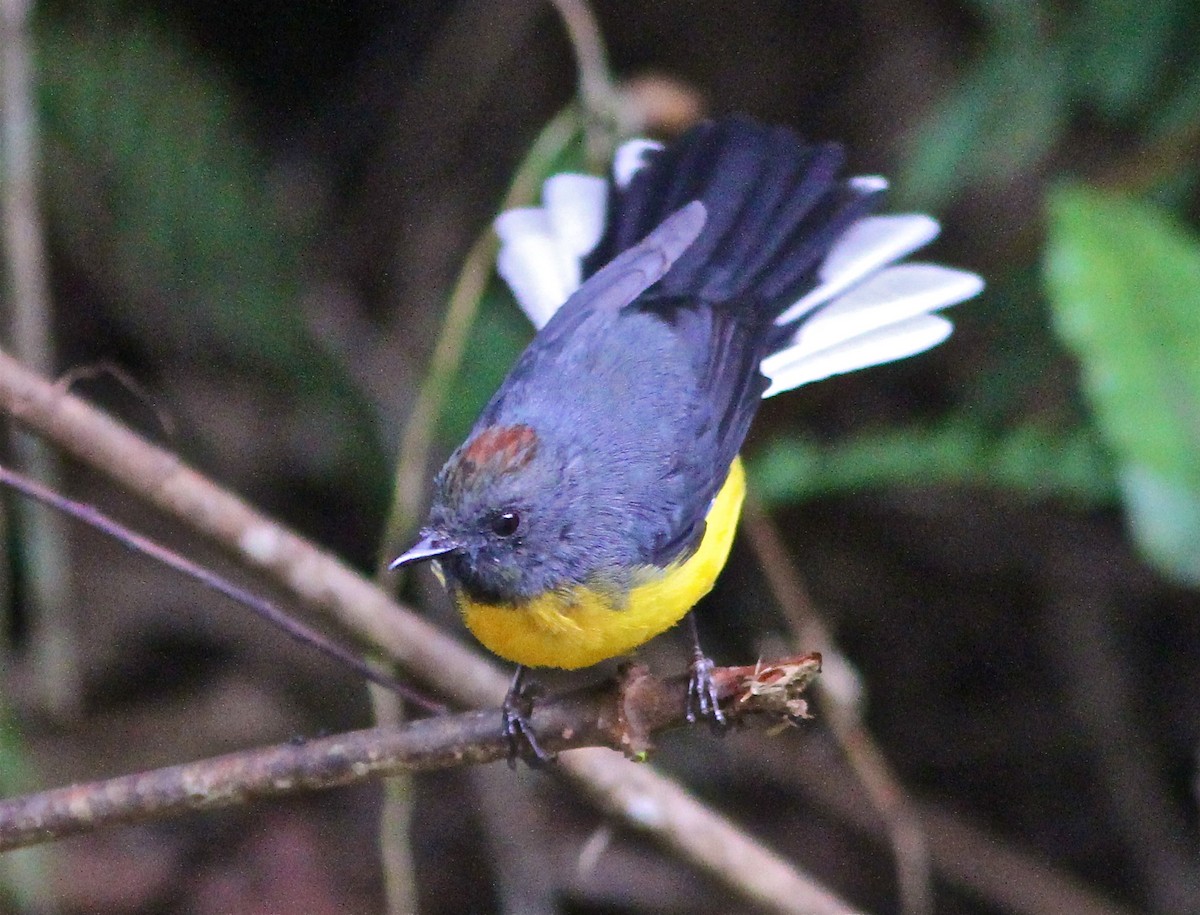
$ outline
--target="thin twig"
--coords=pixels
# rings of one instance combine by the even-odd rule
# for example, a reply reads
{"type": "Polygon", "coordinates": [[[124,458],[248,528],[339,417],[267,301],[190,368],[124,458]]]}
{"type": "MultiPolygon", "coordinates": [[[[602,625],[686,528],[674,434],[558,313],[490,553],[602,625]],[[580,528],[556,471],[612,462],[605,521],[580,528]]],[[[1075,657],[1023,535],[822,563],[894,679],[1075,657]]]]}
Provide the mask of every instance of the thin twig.
{"type": "Polygon", "coordinates": [[[0,5],[0,21],[3,27],[2,66],[3,73],[4,227],[7,262],[12,288],[12,346],[28,362],[43,371],[51,370],[54,359],[50,317],[51,301],[47,272],[43,222],[37,201],[37,120],[32,98],[32,60],[29,46],[28,19],[30,0],[4,0],[0,5]]]}
{"type": "MultiPolygon", "coordinates": [[[[453,379],[460,369],[466,343],[493,268],[497,243],[490,225],[481,232],[467,254],[451,295],[430,363],[414,400],[399,447],[393,501],[380,543],[379,569],[385,568],[417,526],[427,490],[425,476],[435,428],[453,379]]],[[[596,120],[614,121],[617,97],[608,69],[602,38],[590,8],[581,0],[552,0],[566,26],[579,69],[579,106],[569,104],[545,125],[514,175],[500,210],[533,204],[550,167],[583,130],[590,162],[595,166],[611,157],[616,131],[612,125],[597,132],[596,120]]]]}
{"type": "MultiPolygon", "coordinates": [[[[0,66],[2,77],[4,170],[2,200],[5,256],[9,283],[9,336],[13,350],[27,363],[44,372],[53,372],[55,358],[52,331],[52,312],[42,218],[38,204],[37,171],[39,166],[37,117],[33,99],[33,70],[29,31],[30,0],[4,0],[0,5],[0,66]]],[[[27,559],[23,567],[28,581],[27,601],[31,623],[31,649],[39,695],[51,712],[63,716],[78,715],[81,692],[79,666],[66,533],[56,516],[36,506],[24,505],[14,511],[26,540],[27,559]]],[[[17,434],[12,445],[21,467],[58,486],[62,470],[56,454],[39,442],[17,434]]]]}
{"type": "MultiPolygon", "coordinates": [[[[413,847],[414,780],[412,772],[403,772],[385,781],[377,831],[380,865],[387,915],[416,915],[418,907],[417,867],[413,847]]],[[[373,687],[369,692],[375,727],[401,727],[407,719],[405,706],[398,695],[373,687]]]]}
{"type": "Polygon", "coordinates": [[[603,749],[583,749],[562,756],[559,767],[570,774],[599,807],[620,818],[627,825],[651,835],[685,859],[698,863],[727,886],[735,887],[742,895],[773,911],[811,915],[833,915],[837,913],[865,915],[863,908],[850,906],[783,859],[770,852],[734,824],[698,802],[678,784],[662,777],[649,767],[630,763],[603,749]]]}
{"type": "MultiPolygon", "coordinates": [[[[4,0],[0,6],[0,92],[3,170],[0,182],[8,318],[6,332],[12,346],[37,368],[48,373],[54,368],[51,303],[43,221],[38,202],[38,129],[30,29],[32,0],[4,0]]],[[[0,505],[0,535],[8,539],[8,526],[15,518],[24,541],[25,605],[29,627],[29,652],[37,698],[48,711],[61,718],[77,717],[83,699],[67,541],[58,517],[34,505],[14,505],[10,518],[7,506],[0,505]]],[[[0,876],[15,907],[29,911],[52,911],[55,907],[45,856],[35,851],[24,859],[0,862],[0,876]]],[[[61,463],[56,452],[43,442],[23,434],[11,435],[13,453],[23,466],[50,480],[61,480],[61,463]]],[[[0,565],[0,598],[11,613],[11,574],[13,563],[11,556],[0,565]]],[[[19,753],[10,766],[20,772],[23,761],[19,753]]]]}
{"type": "Polygon", "coordinates": [[[0,464],[0,485],[8,486],[48,507],[71,517],[116,540],[133,551],[144,555],[243,605],[299,643],[306,645],[347,666],[369,681],[398,694],[427,712],[438,714],[446,712],[448,707],[431,700],[405,684],[376,670],[356,655],[338,645],[269,602],[203,566],[122,525],[92,505],[72,500],[0,464]]]}
{"type": "MultiPolygon", "coordinates": [[[[426,474],[438,418],[442,413],[453,379],[460,369],[467,341],[493,268],[497,240],[489,225],[473,243],[452,291],[430,362],[416,395],[401,438],[393,488],[393,499],[379,544],[375,580],[386,590],[393,578],[386,568],[416,530],[428,491],[426,474]]],[[[409,842],[412,789],[402,777],[388,780],[379,828],[380,852],[388,912],[394,915],[415,911],[415,868],[409,842]]],[[[577,116],[572,108],[565,109],[544,128],[511,184],[503,207],[519,206],[533,201],[550,162],[556,159],[578,133],[577,116]]],[[[372,710],[377,724],[399,724],[403,719],[403,706],[371,691],[372,710]]]]}
{"type": "MultiPolygon", "coordinates": [[[[893,850],[905,911],[932,901],[933,868],[949,883],[989,901],[996,909],[1026,915],[1132,915],[1075,878],[1059,871],[963,818],[929,805],[919,805],[906,795],[862,723],[852,696],[840,696],[836,687],[838,656],[831,636],[812,607],[803,584],[783,545],[776,527],[757,505],[747,504],[745,527],[780,605],[803,644],[819,648],[826,654],[826,673],[813,685],[823,717],[859,785],[864,789],[874,814],[838,773],[832,774],[815,760],[789,760],[786,777],[833,814],[859,830],[880,833],[880,821],[893,850]]],[[[771,755],[750,751],[741,757],[763,774],[769,774],[771,755]]]]}
{"type": "Polygon", "coordinates": [[[577,64],[577,93],[583,113],[585,152],[589,167],[598,171],[606,165],[613,153],[614,139],[622,127],[620,97],[615,87],[608,64],[607,54],[595,15],[586,0],[551,0],[566,29],[577,64]]]}
{"type": "MultiPolygon", "coordinates": [[[[89,831],[105,826],[227,806],[247,800],[334,787],[383,776],[490,762],[508,757],[511,746],[499,727],[500,710],[487,710],[445,716],[231,754],[207,760],[0,801],[0,851],[89,831]]],[[[686,724],[687,675],[661,680],[636,667],[616,680],[536,704],[531,721],[540,745],[555,752],[593,745],[640,754],[655,734],[686,724]]],[[[819,670],[819,657],[803,656],[760,667],[718,668],[713,677],[731,719],[743,725],[768,724],[791,718],[791,707],[819,670]],[[763,671],[788,671],[783,687],[763,671]]]]}
{"type": "MultiPolygon", "coordinates": [[[[1136,915],[1132,910],[1106,897],[1075,876],[1058,869],[1045,860],[1044,854],[1023,850],[1018,843],[996,831],[989,830],[959,814],[925,803],[917,803],[914,808],[929,845],[931,858],[941,879],[962,893],[984,901],[990,911],[1022,915],[1136,915]]],[[[756,734],[747,736],[745,752],[737,754],[745,776],[780,790],[797,791],[817,810],[844,823],[857,832],[889,841],[890,828],[850,771],[843,768],[820,741],[804,741],[789,755],[772,752],[756,734]]]]}
{"type": "MultiPolygon", "coordinates": [[[[434,432],[455,376],[459,373],[469,335],[492,272],[497,243],[491,225],[481,232],[468,253],[452,291],[430,362],[413,402],[401,440],[393,490],[393,500],[380,542],[375,578],[385,590],[391,580],[387,567],[417,527],[428,489],[425,476],[434,439],[434,432]]],[[[415,868],[409,842],[412,786],[404,778],[388,780],[379,828],[381,858],[388,912],[394,915],[416,911],[415,868]]],[[[504,208],[528,204],[535,199],[542,178],[579,132],[578,117],[573,106],[564,109],[544,128],[515,175],[505,199],[504,208]]],[[[400,724],[404,714],[403,705],[373,691],[371,697],[374,716],[377,724],[400,724]]]]}
{"type": "Polygon", "coordinates": [[[862,720],[858,687],[853,670],[813,607],[799,574],[788,555],[776,526],[756,502],[749,500],[742,524],[760,561],[772,592],[793,632],[795,643],[820,648],[832,662],[833,674],[817,683],[817,696],[825,713],[824,719],[857,776],[888,825],[895,862],[901,911],[907,915],[927,915],[933,911],[933,883],[929,853],[923,830],[898,779],[862,720]]]}
{"type": "MultiPolygon", "coordinates": [[[[463,704],[476,707],[500,704],[510,679],[492,663],[400,605],[333,556],[276,523],[186,465],[176,456],[152,445],[104,413],[58,387],[0,351],[0,408],[25,425],[263,572],[310,608],[324,611],[356,635],[375,644],[419,680],[463,704]]],[[[599,806],[654,837],[741,894],[779,912],[835,913],[851,911],[810,878],[650,768],[634,764],[603,750],[583,750],[564,755],[559,765],[599,806]]]]}
{"type": "MultiPolygon", "coordinates": [[[[426,475],[436,422],[441,414],[453,380],[460,368],[467,341],[493,268],[497,243],[490,224],[478,237],[468,253],[450,297],[430,363],[415,397],[401,440],[393,491],[393,501],[380,543],[377,569],[385,569],[417,527],[427,491],[426,475]]],[[[517,172],[501,209],[527,205],[534,200],[550,163],[556,159],[578,133],[578,115],[572,105],[561,112],[544,128],[517,172]]]]}
{"type": "Polygon", "coordinates": [[[71,366],[59,376],[58,383],[69,389],[73,389],[82,382],[95,380],[106,377],[112,379],[152,415],[160,429],[162,436],[169,440],[176,436],[176,424],[171,414],[157,405],[151,392],[128,371],[115,362],[104,359],[88,364],[71,366]]]}
{"type": "Polygon", "coordinates": [[[483,292],[489,279],[496,243],[489,229],[478,237],[468,253],[453,292],[429,366],[417,391],[400,443],[391,507],[380,542],[380,552],[377,558],[377,571],[385,569],[403,548],[401,544],[411,535],[419,521],[427,489],[425,476],[437,418],[441,413],[453,379],[458,370],[483,292]]]}
{"type": "Polygon", "coordinates": [[[1082,563],[1071,551],[1061,550],[1045,576],[1053,597],[1046,622],[1053,639],[1053,651],[1046,651],[1060,667],[1068,714],[1072,715],[1077,738],[1089,745],[1095,762],[1095,789],[1105,800],[1117,835],[1122,836],[1132,863],[1140,875],[1151,910],[1162,915],[1194,915],[1200,902],[1200,868],[1190,826],[1178,809],[1163,764],[1153,756],[1152,742],[1140,726],[1138,703],[1130,688],[1128,673],[1131,663],[1112,622],[1118,616],[1113,595],[1116,586],[1095,573],[1092,563],[1082,563]]]}

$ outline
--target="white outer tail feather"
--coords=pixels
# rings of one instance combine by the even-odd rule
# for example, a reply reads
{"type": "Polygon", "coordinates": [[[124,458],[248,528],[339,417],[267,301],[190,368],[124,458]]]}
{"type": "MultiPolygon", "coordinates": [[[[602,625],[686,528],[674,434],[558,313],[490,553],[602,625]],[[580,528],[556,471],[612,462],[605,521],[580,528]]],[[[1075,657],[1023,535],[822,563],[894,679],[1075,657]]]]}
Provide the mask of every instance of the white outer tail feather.
{"type": "MultiPolygon", "coordinates": [[[[763,360],[760,368],[770,381],[765,397],[834,375],[909,357],[939,344],[952,332],[952,323],[931,313],[971,298],[983,290],[983,280],[974,273],[931,264],[894,264],[937,237],[938,221],[922,213],[863,217],[839,238],[817,271],[822,283],[786,310],[775,323],[785,326],[815,312],[800,322],[789,346],[763,360]]],[[[551,176],[543,187],[543,207],[509,210],[496,218],[495,229],[501,241],[496,268],[537,330],[541,328],[582,282],[582,260],[602,238],[607,211],[608,182],[592,176],[565,174],[551,176]]],[[[635,139],[621,146],[614,160],[614,178],[622,188],[645,163],[646,153],[660,144],[635,139]]],[[[853,182],[887,185],[883,178],[867,176],[849,179],[853,182]]]]}
{"type": "Polygon", "coordinates": [[[836,242],[817,272],[823,282],[790,307],[775,320],[778,325],[788,324],[833,298],[873,272],[908,255],[933,240],[941,230],[937,221],[922,213],[864,217],[850,227],[836,242]]]}
{"type": "Polygon", "coordinates": [[[607,212],[607,182],[596,176],[562,174],[550,177],[543,186],[543,206],[539,208],[522,208],[506,211],[495,218],[494,227],[501,244],[497,259],[497,270],[509,286],[521,307],[538,330],[582,283],[582,259],[600,242],[607,212]]]}
{"type": "Polygon", "coordinates": [[[764,398],[836,375],[913,356],[943,342],[953,330],[952,323],[939,315],[923,314],[855,336],[827,349],[817,350],[796,358],[789,349],[763,359],[762,370],[772,383],[763,394],[764,398]]]}
{"type": "Polygon", "coordinates": [[[550,228],[563,247],[564,252],[573,256],[574,266],[577,270],[580,261],[600,242],[604,231],[608,196],[607,182],[597,177],[573,174],[561,174],[550,177],[543,185],[544,206],[549,216],[550,228]]]}

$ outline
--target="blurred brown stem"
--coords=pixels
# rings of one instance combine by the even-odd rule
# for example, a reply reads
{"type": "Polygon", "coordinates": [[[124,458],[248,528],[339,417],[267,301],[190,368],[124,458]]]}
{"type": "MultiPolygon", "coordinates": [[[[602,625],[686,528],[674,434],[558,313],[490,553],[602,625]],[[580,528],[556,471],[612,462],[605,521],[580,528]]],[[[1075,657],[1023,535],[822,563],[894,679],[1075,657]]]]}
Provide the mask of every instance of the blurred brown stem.
{"type": "MultiPolygon", "coordinates": [[[[232,805],[247,800],[339,786],[377,777],[490,762],[506,758],[511,749],[499,726],[500,710],[492,709],[444,716],[266,748],[0,801],[0,851],[68,836],[106,826],[232,805]]],[[[553,753],[594,745],[634,753],[644,752],[654,734],[686,724],[687,675],[660,680],[635,667],[615,680],[536,704],[531,719],[540,744],[553,753]]],[[[762,670],[792,669],[791,692],[802,691],[819,670],[819,658],[806,656],[748,668],[718,668],[713,677],[731,720],[743,725],[772,724],[789,715],[776,696],[762,689],[762,670]]]]}
{"type": "MultiPolygon", "coordinates": [[[[920,802],[912,808],[927,839],[932,862],[946,883],[966,894],[984,900],[991,911],[1023,915],[1136,915],[1133,911],[1106,898],[1078,878],[1055,868],[1039,853],[1023,850],[1011,838],[983,827],[960,814],[920,802]]],[[[890,841],[890,828],[843,759],[834,759],[823,741],[802,741],[798,754],[771,753],[760,736],[752,735],[738,758],[749,776],[785,791],[798,791],[816,809],[849,825],[854,830],[890,841]]]]}
{"type": "MultiPolygon", "coordinates": [[[[30,0],[4,0],[0,5],[0,67],[2,82],[4,171],[2,197],[5,256],[8,275],[9,339],[13,350],[27,363],[44,372],[53,372],[52,313],[42,219],[38,204],[37,175],[39,164],[37,143],[38,127],[33,98],[33,70],[29,31],[30,0]]],[[[72,718],[79,712],[80,679],[66,533],[58,517],[39,506],[25,504],[14,509],[25,544],[26,609],[30,619],[30,647],[40,699],[51,713],[72,718]]],[[[18,433],[13,440],[14,456],[22,467],[58,489],[62,474],[56,454],[39,442],[18,433]]]]}
{"type": "Polygon", "coordinates": [[[1162,774],[1167,768],[1154,759],[1153,742],[1141,731],[1138,704],[1126,674],[1132,665],[1112,622],[1117,616],[1112,588],[1103,586],[1092,568],[1060,560],[1046,577],[1055,597],[1047,621],[1053,636],[1052,658],[1061,666],[1068,711],[1073,715],[1077,739],[1087,742],[1095,759],[1096,790],[1105,799],[1118,834],[1125,837],[1131,860],[1142,875],[1152,910],[1163,915],[1193,915],[1200,897],[1200,867],[1187,822],[1177,811],[1171,784],[1162,774]]]}
{"type": "MultiPolygon", "coordinates": [[[[321,550],[265,516],[183,463],[177,456],[153,446],[109,416],[0,352],[0,407],[23,424],[239,557],[250,567],[267,573],[283,588],[312,609],[324,611],[360,638],[375,645],[417,678],[467,706],[499,705],[510,680],[497,666],[407,610],[331,554],[321,550]]],[[[649,767],[636,765],[604,750],[583,750],[562,756],[558,768],[602,808],[662,842],[739,893],[775,911],[821,913],[851,911],[811,879],[649,767]]]]}
{"type": "MultiPolygon", "coordinates": [[[[495,235],[489,225],[473,243],[452,291],[433,354],[416,395],[401,439],[393,488],[393,499],[377,555],[376,581],[386,590],[389,582],[387,566],[418,526],[428,487],[426,477],[437,421],[461,364],[467,341],[492,270],[496,247],[495,235]]],[[[380,843],[389,913],[397,914],[416,911],[415,868],[408,845],[411,786],[399,778],[388,781],[380,827],[380,843]]],[[[568,107],[545,127],[513,181],[504,206],[515,206],[532,200],[549,161],[559,155],[577,132],[575,112],[568,107]]],[[[377,724],[399,724],[403,719],[403,705],[372,691],[372,705],[377,724]]]]}
{"type": "MultiPolygon", "coordinates": [[[[437,420],[441,414],[453,380],[460,368],[467,341],[493,268],[497,243],[490,224],[478,237],[469,252],[450,296],[438,340],[409,415],[400,444],[391,508],[381,540],[378,567],[381,571],[403,548],[405,539],[412,535],[418,524],[428,489],[426,476],[437,420]]],[[[562,111],[544,128],[513,180],[501,209],[530,204],[534,200],[549,163],[560,155],[578,131],[578,115],[573,105],[562,111]]]]}
{"type": "Polygon", "coordinates": [[[613,82],[601,33],[593,11],[586,0],[551,0],[564,25],[573,50],[577,68],[577,95],[582,109],[585,153],[588,166],[594,171],[599,171],[606,167],[613,152],[614,138],[622,126],[620,99],[613,82]]]}
{"type": "Polygon", "coordinates": [[[131,530],[90,505],[69,499],[25,476],[0,465],[0,484],[9,487],[46,506],[80,521],[132,550],[150,558],[242,605],[295,640],[352,669],[369,682],[402,696],[427,712],[440,713],[447,711],[445,706],[431,701],[404,684],[374,669],[361,659],[275,606],[270,602],[235,584],[213,571],[131,530]]]}
{"type": "MultiPolygon", "coordinates": [[[[381,539],[376,578],[386,587],[386,567],[418,525],[427,490],[425,479],[436,426],[453,380],[459,370],[480,303],[492,274],[497,241],[489,225],[472,244],[450,297],[439,337],[406,423],[399,450],[392,505],[381,539]]],[[[578,93],[587,158],[594,165],[609,156],[615,131],[617,100],[608,70],[603,41],[593,15],[584,0],[553,0],[568,32],[579,70],[578,93]]],[[[381,843],[390,913],[415,911],[414,867],[404,839],[409,833],[410,786],[395,780],[389,783],[381,825],[381,843]]],[[[570,106],[553,119],[542,131],[513,179],[503,209],[533,202],[550,163],[560,155],[579,130],[577,108],[570,106]]],[[[404,708],[373,691],[372,700],[377,722],[398,724],[404,708]]]]}
{"type": "Polygon", "coordinates": [[[803,583],[784,546],[777,527],[752,499],[747,506],[743,523],[777,601],[792,630],[795,643],[821,650],[827,656],[834,676],[822,678],[815,686],[826,722],[860,783],[864,786],[888,826],[900,892],[901,911],[907,915],[927,915],[933,911],[933,884],[930,861],[925,835],[904,790],[876,742],[863,723],[854,684],[844,682],[856,676],[848,660],[843,658],[832,636],[814,610],[803,583]]]}

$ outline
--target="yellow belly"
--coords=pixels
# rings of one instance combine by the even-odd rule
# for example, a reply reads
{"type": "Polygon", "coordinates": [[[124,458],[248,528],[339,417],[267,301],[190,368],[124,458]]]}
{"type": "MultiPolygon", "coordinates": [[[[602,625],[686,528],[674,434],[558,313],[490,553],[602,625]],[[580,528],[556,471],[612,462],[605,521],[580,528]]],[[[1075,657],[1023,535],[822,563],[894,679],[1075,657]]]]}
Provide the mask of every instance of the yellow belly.
{"type": "Polygon", "coordinates": [[[483,645],[501,657],[523,665],[572,669],[588,666],[628,652],[674,625],[710,590],[725,563],[735,533],[745,491],[744,469],[737,457],[706,518],[706,531],[698,548],[684,560],[662,569],[648,568],[635,571],[635,585],[622,606],[616,608],[611,595],[581,586],[566,591],[552,592],[519,606],[479,604],[460,592],[457,600],[466,624],[483,645]]]}

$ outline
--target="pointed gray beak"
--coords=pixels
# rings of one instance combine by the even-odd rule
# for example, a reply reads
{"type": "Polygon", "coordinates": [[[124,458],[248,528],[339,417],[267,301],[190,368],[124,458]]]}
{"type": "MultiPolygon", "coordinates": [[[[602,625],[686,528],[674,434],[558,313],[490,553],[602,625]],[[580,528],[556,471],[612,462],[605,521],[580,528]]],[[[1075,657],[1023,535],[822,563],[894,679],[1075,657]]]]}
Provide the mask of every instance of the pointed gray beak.
{"type": "Polygon", "coordinates": [[[460,544],[452,539],[435,531],[422,531],[420,538],[413,546],[389,564],[388,570],[392,571],[406,565],[435,558],[459,548],[460,544]]]}

